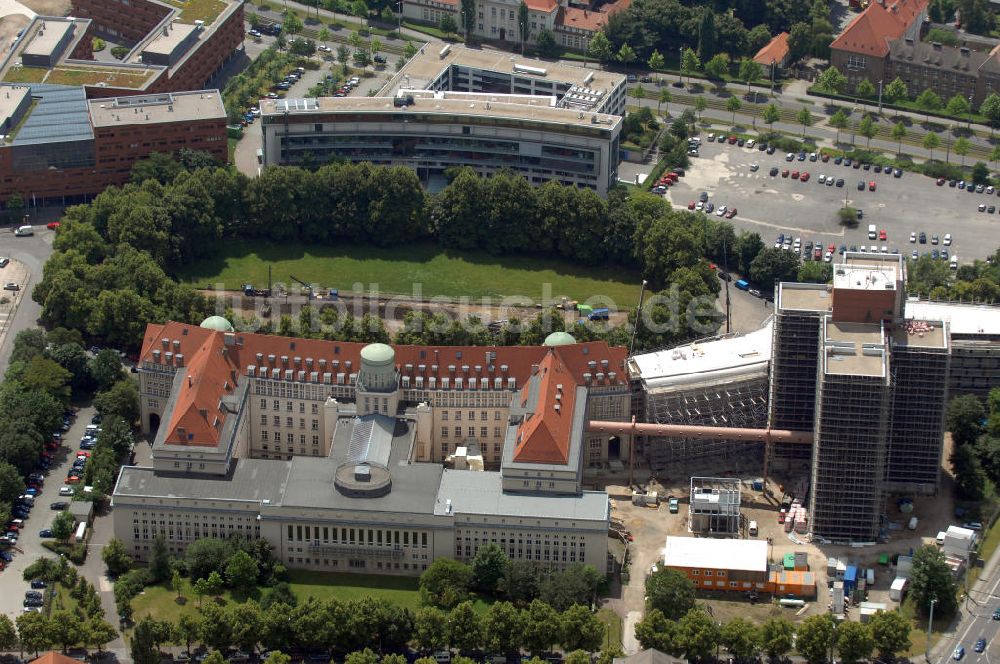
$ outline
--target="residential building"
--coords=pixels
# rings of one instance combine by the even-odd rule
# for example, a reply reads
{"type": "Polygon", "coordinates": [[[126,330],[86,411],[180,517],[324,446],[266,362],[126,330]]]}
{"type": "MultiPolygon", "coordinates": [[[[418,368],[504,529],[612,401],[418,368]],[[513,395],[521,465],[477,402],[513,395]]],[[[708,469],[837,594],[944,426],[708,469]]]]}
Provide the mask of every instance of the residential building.
{"type": "MultiPolygon", "coordinates": [[[[527,0],[528,26],[522,26],[519,11],[521,0],[487,0],[476,5],[476,16],[472,28],[473,35],[488,41],[508,45],[513,49],[522,46],[522,33],[526,34],[526,44],[534,44],[542,30],[550,31],[559,46],[580,52],[586,51],[591,37],[605,25],[610,15],[629,6],[631,0],[615,0],[608,2],[593,0],[586,2],[563,0],[527,0]]],[[[461,30],[460,0],[403,0],[402,9],[404,18],[437,26],[445,16],[451,16],[461,30]]]]}
{"type": "Polygon", "coordinates": [[[889,64],[890,42],[901,38],[919,39],[919,32],[927,11],[927,0],[880,0],[871,3],[848,23],[831,44],[830,65],[837,67],[847,78],[852,89],[861,79],[866,79],[876,85],[882,80],[887,84],[892,80],[889,64]]]}
{"type": "Polygon", "coordinates": [[[133,164],[155,152],[169,153],[184,148],[207,152],[225,164],[228,159],[225,110],[218,90],[138,95],[88,100],[82,87],[41,84],[0,84],[0,125],[5,128],[5,138],[0,145],[0,201],[17,193],[26,203],[67,205],[86,201],[109,186],[127,183],[133,164]]]}
{"type": "Polygon", "coordinates": [[[551,334],[544,347],[412,347],[296,339],[234,332],[226,320],[213,316],[198,327],[173,323],[148,327],[138,367],[143,426],[155,431],[151,468],[124,467],[114,492],[115,532],[140,560],[148,556],[151,541],[161,534],[174,554],[199,537],[220,537],[234,533],[269,541],[284,564],[298,568],[417,575],[439,555],[469,560],[484,543],[496,542],[512,557],[558,567],[581,562],[605,569],[609,513],[607,493],[582,490],[584,470],[630,453],[609,436],[585,432],[588,418],[627,420],[630,390],[622,372],[625,350],[600,343],[576,344],[566,333],[551,334]],[[454,460],[470,448],[481,452],[487,471],[468,470],[454,460]]]}
{"type": "Polygon", "coordinates": [[[781,32],[770,40],[767,44],[758,51],[754,57],[753,60],[763,67],[768,68],[783,68],[788,65],[790,54],[790,49],[788,45],[789,32],[781,32]]]}
{"type": "Polygon", "coordinates": [[[966,46],[953,47],[936,42],[921,42],[908,37],[891,41],[889,57],[889,81],[898,77],[906,83],[910,93],[915,95],[927,89],[931,89],[945,100],[957,95],[967,98],[974,107],[978,106],[993,89],[1000,89],[1000,49],[996,48],[988,51],[974,50],[966,46]]]}
{"type": "Polygon", "coordinates": [[[625,79],[621,75],[560,64],[513,58],[508,54],[449,45],[433,53],[427,45],[373,97],[261,100],[264,165],[324,162],[336,159],[411,167],[431,190],[443,187],[450,167],[468,166],[485,176],[503,169],[516,171],[537,185],[550,180],[594,189],[603,196],[617,182],[618,148],[625,101],[625,79]]]}

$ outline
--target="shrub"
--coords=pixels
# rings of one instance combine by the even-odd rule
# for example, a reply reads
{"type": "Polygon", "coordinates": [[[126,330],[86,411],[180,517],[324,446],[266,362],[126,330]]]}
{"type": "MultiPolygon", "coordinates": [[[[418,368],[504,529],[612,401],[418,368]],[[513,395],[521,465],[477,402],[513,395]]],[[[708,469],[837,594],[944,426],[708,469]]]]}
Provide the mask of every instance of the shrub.
{"type": "Polygon", "coordinates": [[[127,55],[129,51],[128,47],[122,46],[116,46],[111,49],[111,53],[114,58],[121,60],[127,55]]]}
{"type": "Polygon", "coordinates": [[[105,41],[100,38],[96,37],[92,39],[92,50],[96,53],[104,50],[107,45],[105,41]]]}

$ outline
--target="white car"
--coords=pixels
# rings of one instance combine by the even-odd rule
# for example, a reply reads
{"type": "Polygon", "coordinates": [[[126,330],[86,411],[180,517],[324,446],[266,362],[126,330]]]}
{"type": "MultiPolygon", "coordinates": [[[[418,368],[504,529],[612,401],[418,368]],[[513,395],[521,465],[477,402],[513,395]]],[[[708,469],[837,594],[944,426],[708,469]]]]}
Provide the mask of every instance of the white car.
{"type": "Polygon", "coordinates": [[[882,245],[881,248],[881,253],[886,254],[890,253],[889,252],[889,249],[887,245],[882,245]]]}
{"type": "Polygon", "coordinates": [[[879,253],[879,251],[878,246],[874,245],[873,245],[869,247],[869,252],[875,254],[879,253]]]}
{"type": "Polygon", "coordinates": [[[8,282],[3,286],[3,290],[10,291],[19,291],[20,287],[18,283],[12,282],[8,282]]]}
{"type": "Polygon", "coordinates": [[[820,174],[817,178],[817,182],[820,184],[825,184],[826,180],[826,176],[824,174],[820,174]]]}
{"type": "Polygon", "coordinates": [[[943,241],[943,245],[946,246],[950,246],[952,242],[952,238],[950,233],[944,235],[943,241]]]}
{"type": "Polygon", "coordinates": [[[59,490],[59,496],[69,496],[73,495],[73,489],[69,486],[63,485],[59,490]]]}
{"type": "Polygon", "coordinates": [[[5,267],[10,263],[10,259],[7,257],[0,257],[0,268],[4,268],[5,267]]]}
{"type": "Polygon", "coordinates": [[[726,205],[721,205],[717,208],[716,212],[717,216],[724,216],[726,212],[728,209],[726,205]]]}
{"type": "Polygon", "coordinates": [[[749,168],[751,172],[755,172],[759,170],[759,164],[755,162],[750,164],[749,168]]]}
{"type": "Polygon", "coordinates": [[[828,251],[826,251],[824,256],[824,260],[829,263],[832,262],[832,253],[828,251]]]}
{"type": "Polygon", "coordinates": [[[696,204],[695,209],[697,211],[702,211],[704,207],[704,202],[700,201],[696,204]]]}
{"type": "Polygon", "coordinates": [[[748,148],[752,148],[754,147],[756,143],[754,139],[749,139],[748,141],[747,139],[745,146],[748,148]]]}
{"type": "Polygon", "coordinates": [[[911,232],[909,239],[910,243],[916,243],[917,239],[917,236],[915,232],[911,232]]]}

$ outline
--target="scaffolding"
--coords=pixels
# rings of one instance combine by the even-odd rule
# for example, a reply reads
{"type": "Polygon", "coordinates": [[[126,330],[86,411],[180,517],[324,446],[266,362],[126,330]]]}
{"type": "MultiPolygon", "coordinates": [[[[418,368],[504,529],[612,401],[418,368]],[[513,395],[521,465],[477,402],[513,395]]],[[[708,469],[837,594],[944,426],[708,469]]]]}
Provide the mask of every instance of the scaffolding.
{"type": "MultiPolygon", "coordinates": [[[[646,394],[645,421],[658,424],[682,424],[716,426],[730,428],[763,428],[767,421],[767,376],[762,374],[740,379],[719,380],[701,384],[679,386],[669,389],[659,389],[646,394]]],[[[763,456],[763,445],[728,439],[708,440],[686,439],[647,438],[641,443],[644,455],[652,470],[686,471],[711,458],[714,467],[735,471],[760,469],[763,456]]]]}
{"type": "Polygon", "coordinates": [[[739,537],[741,532],[740,502],[741,498],[741,480],[733,478],[703,477],[690,477],[689,528],[692,533],[720,537],[739,537]]]}
{"type": "Polygon", "coordinates": [[[950,363],[948,328],[943,322],[907,321],[897,324],[891,337],[890,380],[892,396],[886,475],[887,490],[894,493],[934,494],[938,487],[943,446],[944,418],[948,393],[947,381],[950,363]]]}

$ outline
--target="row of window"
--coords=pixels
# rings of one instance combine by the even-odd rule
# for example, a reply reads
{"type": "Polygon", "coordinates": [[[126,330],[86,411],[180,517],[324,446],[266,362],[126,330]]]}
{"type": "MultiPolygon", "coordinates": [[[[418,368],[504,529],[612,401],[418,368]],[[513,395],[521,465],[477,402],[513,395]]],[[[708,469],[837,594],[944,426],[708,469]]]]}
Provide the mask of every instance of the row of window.
{"type": "MultiPolygon", "coordinates": [[[[489,436],[489,428],[484,426],[479,428],[479,436],[482,440],[489,436]]],[[[476,430],[475,427],[467,427],[467,438],[475,438],[476,434],[476,430]]],[[[447,426],[441,426],[441,438],[449,438],[449,430],[447,426]]],[[[454,438],[462,438],[462,427],[456,426],[454,429],[454,438]]],[[[501,431],[500,427],[494,427],[493,432],[493,437],[498,439],[501,435],[501,431]]]]}
{"type": "MultiPolygon", "coordinates": [[[[285,428],[293,428],[295,424],[293,417],[286,417],[285,422],[285,428]]],[[[281,427],[281,416],[274,415],[272,419],[274,427],[281,427]]],[[[318,419],[312,419],[310,427],[313,431],[319,430],[319,423],[318,419]]],[[[260,414],[260,425],[267,426],[268,422],[268,416],[265,414],[260,414]]],[[[298,423],[298,429],[305,429],[306,425],[306,418],[299,418],[298,423]]]]}
{"type": "Polygon", "coordinates": [[[287,541],[294,542],[324,543],[377,546],[394,546],[428,548],[428,536],[426,532],[390,529],[368,529],[347,527],[296,525],[288,524],[287,529],[287,541]]]}
{"type": "MultiPolygon", "coordinates": [[[[451,416],[454,421],[462,421],[463,418],[461,410],[455,410],[451,416]]],[[[470,409],[467,413],[467,421],[476,421],[476,411],[470,409]]],[[[479,413],[479,421],[488,421],[488,411],[482,409],[479,413]]],[[[449,410],[441,410],[441,421],[449,421],[449,410]]],[[[501,412],[498,410],[494,412],[494,421],[501,421],[501,412]]]]}
{"type": "MultiPolygon", "coordinates": [[[[274,432],[273,438],[269,432],[265,430],[260,432],[260,440],[263,441],[273,440],[273,442],[281,444],[281,436],[280,432],[274,432]]],[[[295,434],[287,432],[285,442],[290,445],[295,444],[295,434]]],[[[320,435],[311,435],[311,441],[313,446],[318,446],[320,443],[320,435]]],[[[306,444],[306,434],[299,434],[298,441],[301,446],[306,444]]],[[[263,443],[262,449],[267,450],[269,445],[263,443]]]]}
{"type": "MultiPolygon", "coordinates": [[[[285,401],[285,412],[294,412],[293,401],[285,401]]],[[[281,401],[276,399],[272,401],[273,406],[272,409],[276,411],[281,411],[281,401]]],[[[312,403],[310,408],[311,414],[315,415],[318,414],[319,403],[312,403]]],[[[260,402],[260,410],[267,410],[267,399],[261,397],[260,402]]],[[[301,415],[305,413],[305,403],[301,401],[298,404],[298,411],[301,415]]]]}

